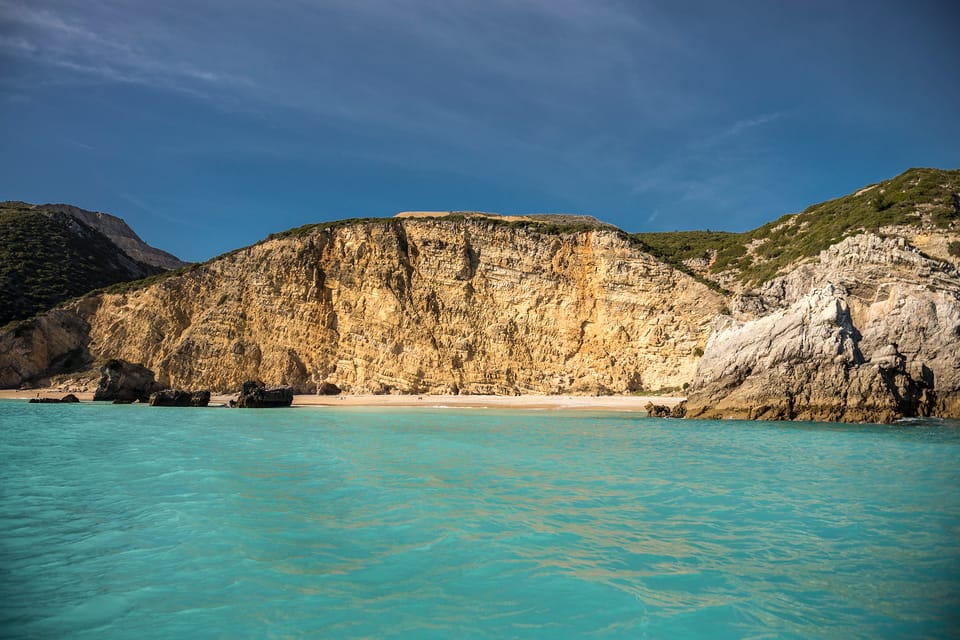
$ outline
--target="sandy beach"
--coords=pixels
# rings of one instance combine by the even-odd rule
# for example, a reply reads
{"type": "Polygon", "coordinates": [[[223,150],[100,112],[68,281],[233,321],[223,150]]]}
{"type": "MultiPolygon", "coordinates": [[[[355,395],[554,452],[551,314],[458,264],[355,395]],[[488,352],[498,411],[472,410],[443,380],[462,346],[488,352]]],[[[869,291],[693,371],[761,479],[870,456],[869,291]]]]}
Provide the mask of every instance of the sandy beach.
{"type": "Polygon", "coordinates": [[[556,396],[534,395],[508,396],[474,395],[351,395],[333,396],[297,395],[294,400],[294,406],[434,407],[525,409],[643,411],[648,402],[672,407],[685,399],[678,397],[616,396],[576,396],[564,395],[556,396]]]}
{"type": "MultiPolygon", "coordinates": [[[[562,410],[643,411],[646,404],[651,403],[672,407],[685,399],[681,397],[651,396],[586,396],[564,395],[553,396],[537,395],[505,396],[477,395],[358,395],[342,394],[337,396],[299,395],[294,396],[293,406],[374,407],[492,408],[503,409],[562,410]]],[[[67,392],[53,388],[26,390],[0,390],[0,399],[58,398],[64,396],[67,392]]],[[[211,406],[227,404],[237,394],[216,394],[211,397],[211,406]]],[[[93,392],[74,392],[81,402],[93,401],[93,392]]]]}

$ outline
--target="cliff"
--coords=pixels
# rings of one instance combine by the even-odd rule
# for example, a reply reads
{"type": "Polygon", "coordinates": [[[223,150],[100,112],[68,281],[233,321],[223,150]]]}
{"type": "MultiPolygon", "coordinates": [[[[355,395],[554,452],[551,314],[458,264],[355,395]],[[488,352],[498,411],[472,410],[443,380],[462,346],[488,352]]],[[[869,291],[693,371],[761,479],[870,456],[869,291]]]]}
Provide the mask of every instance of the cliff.
{"type": "Polygon", "coordinates": [[[108,357],[140,362],[157,372],[159,382],[175,387],[236,391],[247,378],[292,385],[298,392],[311,392],[326,381],[348,392],[465,393],[623,393],[680,386],[691,379],[714,318],[724,306],[723,296],[640,250],[626,234],[610,228],[529,221],[516,222],[466,215],[438,218],[387,219],[316,225],[288,232],[137,290],[99,294],[76,301],[0,336],[0,385],[8,387],[108,357]]]}
{"type": "Polygon", "coordinates": [[[905,416],[960,416],[960,278],[954,265],[926,257],[900,239],[863,234],[846,239],[822,253],[816,262],[794,270],[789,276],[775,279],[752,294],[734,298],[731,314],[718,317],[693,383],[687,405],[688,417],[886,422],[905,416]]]}
{"type": "Polygon", "coordinates": [[[960,188],[960,172],[919,169],[826,203],[739,237],[742,251],[735,251],[729,234],[718,239],[727,246],[713,254],[714,266],[701,264],[700,274],[713,277],[739,292],[731,298],[729,313],[718,317],[691,387],[686,414],[692,417],[888,422],[904,416],[960,417],[960,188]],[[737,259],[717,262],[724,251],[737,259]]]}

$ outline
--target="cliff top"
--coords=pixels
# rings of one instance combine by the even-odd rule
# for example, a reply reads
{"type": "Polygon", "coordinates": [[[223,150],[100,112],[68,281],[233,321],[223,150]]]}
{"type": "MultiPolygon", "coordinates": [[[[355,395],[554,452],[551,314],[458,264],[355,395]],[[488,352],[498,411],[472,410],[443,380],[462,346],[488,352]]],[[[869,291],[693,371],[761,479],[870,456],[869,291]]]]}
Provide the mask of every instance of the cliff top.
{"type": "Polygon", "coordinates": [[[578,214],[556,213],[542,213],[518,215],[505,215],[497,213],[473,211],[407,211],[396,214],[394,218],[437,219],[451,218],[456,219],[486,219],[509,224],[520,224],[529,223],[551,225],[566,225],[580,227],[588,227],[618,229],[613,225],[599,220],[593,216],[578,214]]]}

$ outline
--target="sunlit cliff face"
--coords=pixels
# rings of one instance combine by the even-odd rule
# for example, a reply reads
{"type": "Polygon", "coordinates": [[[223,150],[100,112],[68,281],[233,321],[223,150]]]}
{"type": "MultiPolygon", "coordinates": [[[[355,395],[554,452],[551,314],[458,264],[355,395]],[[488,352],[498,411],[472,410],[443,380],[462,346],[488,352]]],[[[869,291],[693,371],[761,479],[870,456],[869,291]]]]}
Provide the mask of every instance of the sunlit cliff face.
{"type": "MultiPolygon", "coordinates": [[[[246,378],[293,385],[307,393],[326,380],[349,392],[526,393],[621,393],[677,387],[691,380],[713,318],[724,307],[721,295],[640,251],[620,233],[608,229],[554,234],[481,220],[404,219],[363,223],[267,241],[135,292],[103,295],[70,308],[77,326],[69,330],[44,321],[32,340],[50,339],[87,350],[91,359],[115,357],[143,363],[157,372],[158,379],[173,386],[234,391],[246,378]]],[[[51,354],[38,354],[18,371],[3,368],[4,385],[43,369],[51,354]]]]}

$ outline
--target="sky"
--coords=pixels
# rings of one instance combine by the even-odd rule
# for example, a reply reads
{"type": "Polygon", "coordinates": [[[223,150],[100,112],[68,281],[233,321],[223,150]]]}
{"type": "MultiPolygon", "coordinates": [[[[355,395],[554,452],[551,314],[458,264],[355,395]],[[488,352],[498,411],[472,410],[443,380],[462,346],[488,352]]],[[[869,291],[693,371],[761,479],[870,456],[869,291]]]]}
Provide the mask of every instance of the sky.
{"type": "Polygon", "coordinates": [[[949,1],[744,0],[739,2],[572,0],[164,0],[0,0],[0,200],[67,203],[120,216],[148,243],[197,262],[301,224],[351,217],[388,216],[404,210],[475,210],[512,214],[557,212],[593,215],[631,232],[695,229],[742,231],[915,167],[960,168],[960,3],[949,1]]]}

